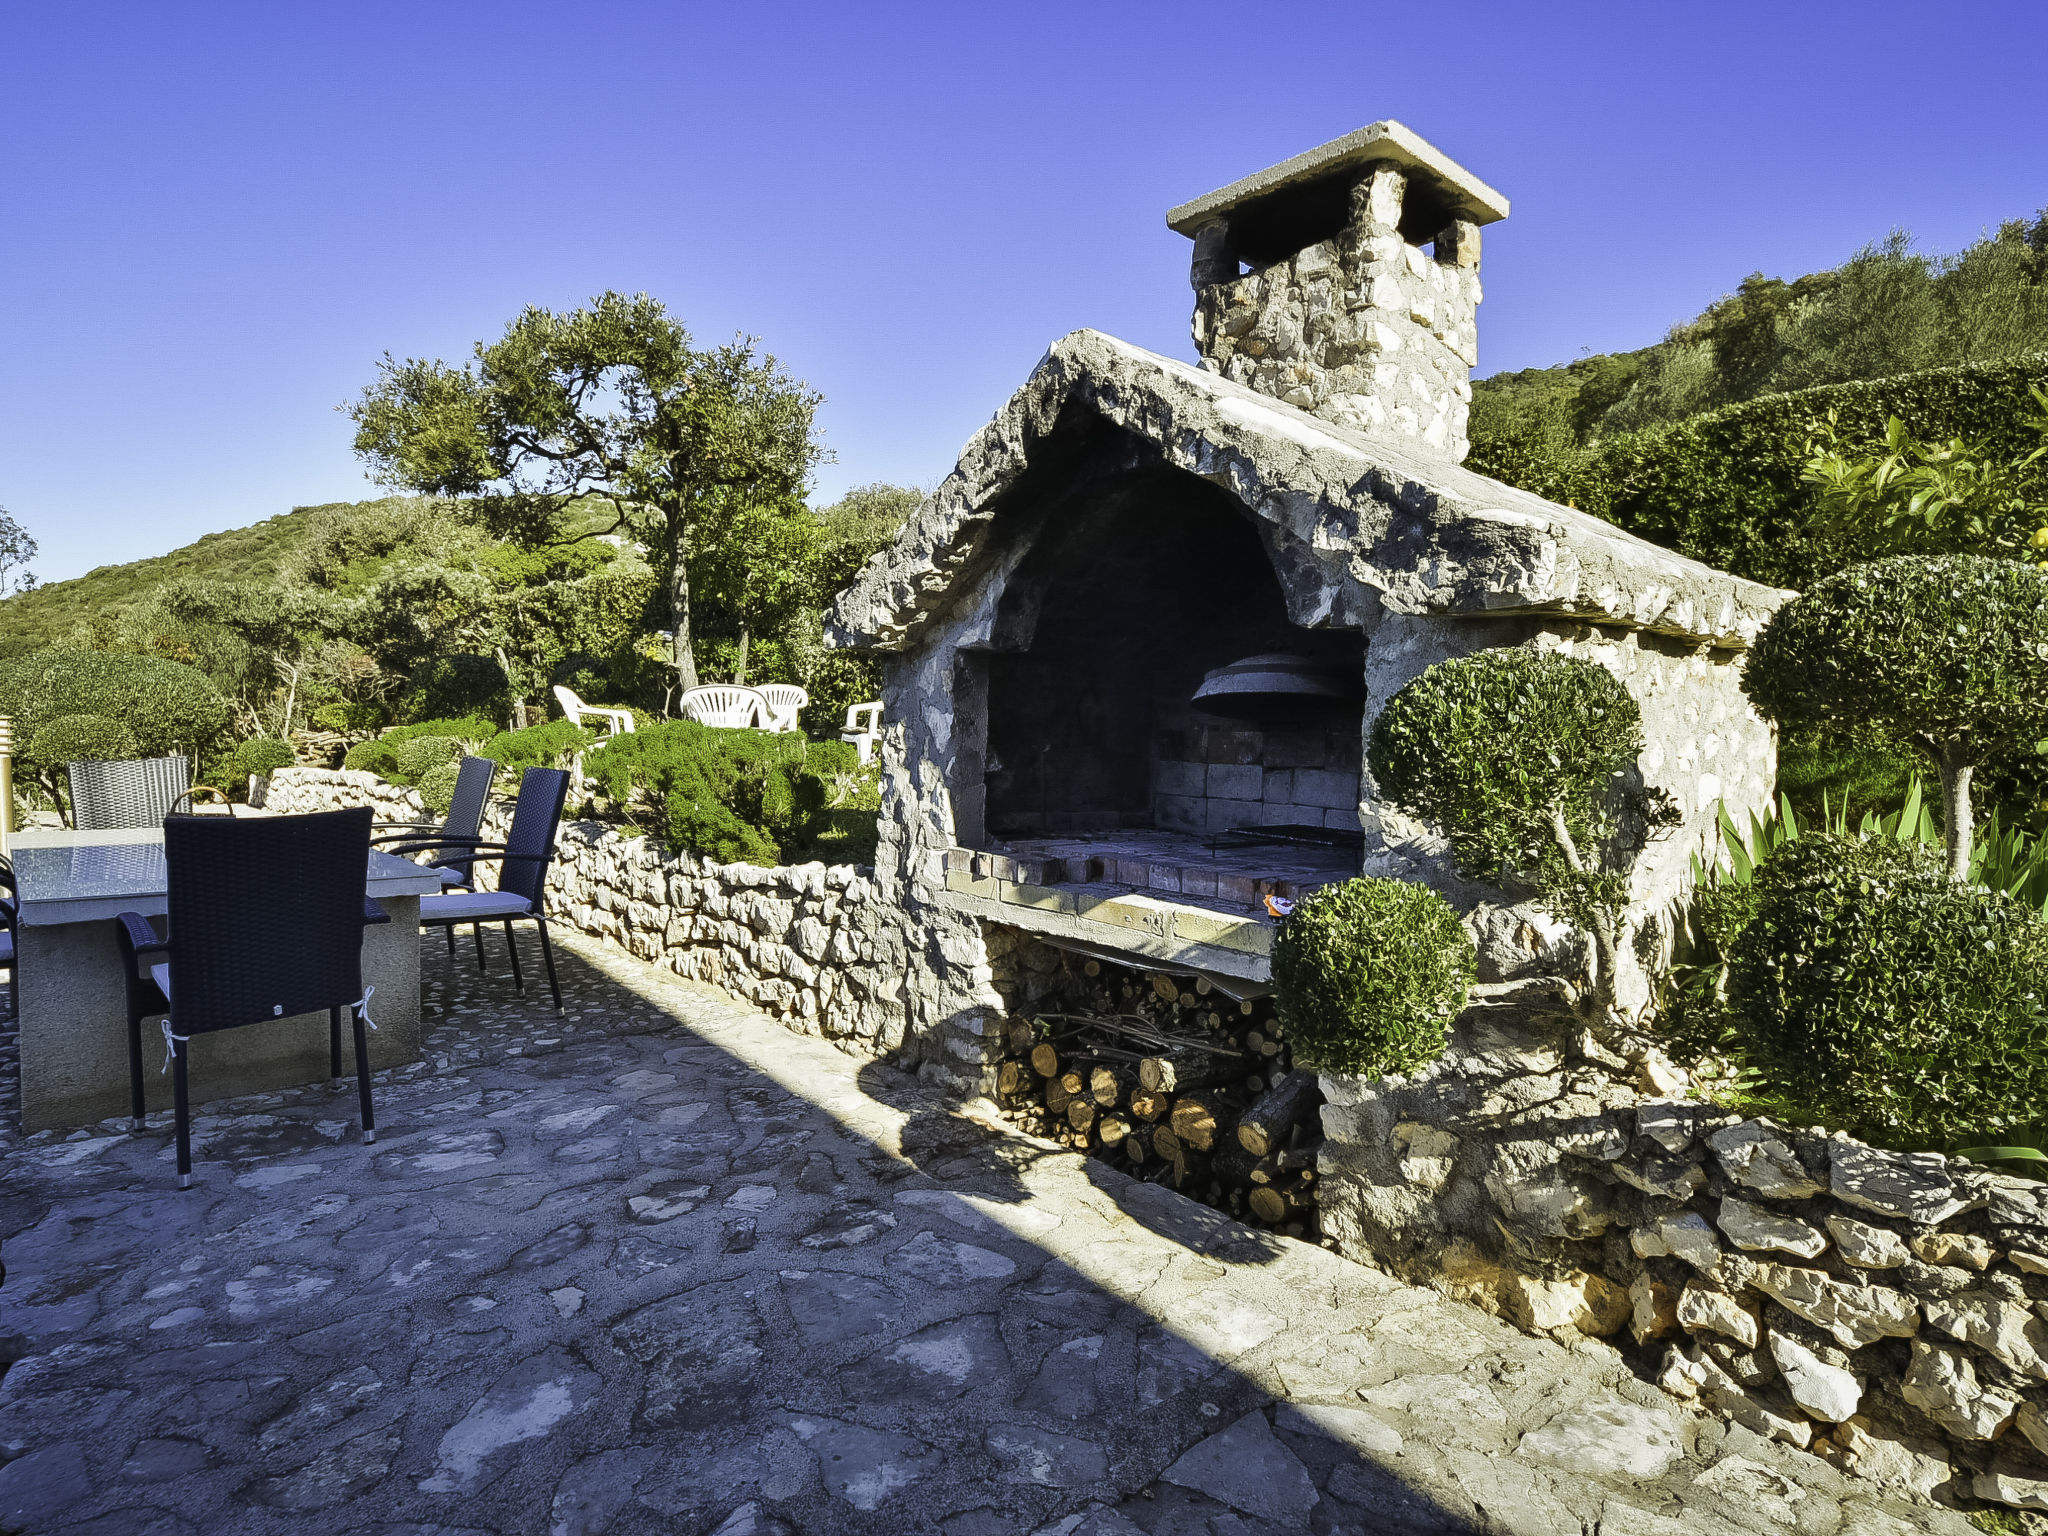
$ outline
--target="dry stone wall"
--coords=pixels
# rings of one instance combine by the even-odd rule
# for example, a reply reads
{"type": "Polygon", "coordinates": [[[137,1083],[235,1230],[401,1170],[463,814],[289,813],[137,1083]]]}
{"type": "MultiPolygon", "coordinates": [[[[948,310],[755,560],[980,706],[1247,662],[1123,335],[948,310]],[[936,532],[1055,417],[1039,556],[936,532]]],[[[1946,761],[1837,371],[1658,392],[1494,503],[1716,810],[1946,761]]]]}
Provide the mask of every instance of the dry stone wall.
{"type": "MultiPolygon", "coordinates": [[[[906,1046],[908,955],[902,911],[885,902],[872,874],[850,866],[805,865],[764,868],[669,852],[658,844],[597,821],[573,821],[563,827],[549,884],[548,916],[690,978],[717,984],[803,1030],[878,1054],[897,1052],[906,1046]]],[[[369,804],[384,818],[431,820],[415,792],[361,771],[294,768],[274,773],[267,809],[286,814],[369,804]]],[[[500,804],[487,816],[485,837],[501,839],[509,825],[508,808],[500,804]]]]}
{"type": "Polygon", "coordinates": [[[1444,1058],[1413,1080],[1327,1077],[1320,1173],[1322,1226],[1351,1257],[1374,1260],[1502,1313],[1528,1329],[1622,1341],[1668,1392],[1902,1491],[2048,1509],[2048,1189],[1937,1155],[1883,1152],[1844,1136],[1736,1116],[1688,1099],[1685,1077],[1649,1048],[1626,1057],[1586,1036],[1547,994],[1555,982],[1480,987],[1444,1058]]]}

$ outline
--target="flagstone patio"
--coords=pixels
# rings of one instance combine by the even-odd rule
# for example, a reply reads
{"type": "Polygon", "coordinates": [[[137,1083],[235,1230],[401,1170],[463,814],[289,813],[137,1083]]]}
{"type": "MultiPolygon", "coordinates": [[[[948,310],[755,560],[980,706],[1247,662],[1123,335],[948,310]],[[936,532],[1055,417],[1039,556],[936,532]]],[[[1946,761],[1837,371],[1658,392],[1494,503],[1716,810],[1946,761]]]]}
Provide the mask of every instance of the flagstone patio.
{"type": "Polygon", "coordinates": [[[168,1126],[2,1141],[0,1360],[0,1529],[109,1536],[497,1533],[1062,1533],[1492,1532],[1696,1536],[1738,1531],[1830,1536],[1969,1531],[1959,1516],[1878,1498],[1816,1459],[1674,1406],[1599,1343],[1567,1348],[1309,1246],[1250,1230],[1168,1192],[940,1104],[908,1076],[799,1035],[721,994],[573,937],[562,942],[569,1017],[512,997],[507,979],[425,950],[427,1061],[378,1079],[379,1143],[360,1145],[349,1086],[210,1105],[198,1123],[198,1188],[174,1191],[168,1126]]]}

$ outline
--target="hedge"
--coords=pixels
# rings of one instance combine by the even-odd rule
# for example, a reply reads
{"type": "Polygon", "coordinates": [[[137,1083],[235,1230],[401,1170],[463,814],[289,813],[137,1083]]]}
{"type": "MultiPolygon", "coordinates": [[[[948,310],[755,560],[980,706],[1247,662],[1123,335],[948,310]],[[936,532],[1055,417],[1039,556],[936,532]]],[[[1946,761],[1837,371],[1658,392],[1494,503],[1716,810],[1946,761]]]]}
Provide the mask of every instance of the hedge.
{"type": "Polygon", "coordinates": [[[1929,849],[1887,838],[1862,840],[1822,834],[1790,840],[1759,870],[1753,912],[1734,941],[1729,970],[1729,1000],[1745,1055],[1798,1116],[1888,1145],[1915,1141],[1943,1146],[1988,1139],[2039,1123],[2048,1088],[2048,922],[2006,896],[1950,880],[1929,849]]]}
{"type": "MultiPolygon", "coordinates": [[[[1835,413],[1844,442],[1881,438],[1888,416],[1897,415],[1921,439],[1963,438],[1985,443],[1995,453],[2017,459],[2039,446],[2030,386],[2048,387],[2048,353],[2013,360],[1951,367],[1766,396],[1578,450],[1551,451],[1514,436],[1475,443],[1468,467],[1593,513],[1651,541],[1721,569],[1771,585],[1801,589],[1869,553],[1811,529],[1815,489],[1802,483],[1803,446],[1810,425],[1835,413]]],[[[2038,471],[2048,484],[2048,460],[2038,471]]]]}
{"type": "Polygon", "coordinates": [[[373,740],[358,743],[346,753],[344,767],[375,773],[395,783],[413,783],[414,779],[401,764],[401,749],[408,743],[420,738],[442,737],[465,743],[481,742],[501,735],[496,724],[483,716],[467,716],[431,719],[393,728],[373,740]]]}
{"type": "Polygon", "coordinates": [[[30,741],[40,727],[62,716],[96,715],[124,726],[140,755],[153,756],[208,747],[229,723],[232,707],[203,672],[189,665],[147,655],[55,648],[0,662],[0,714],[12,718],[18,739],[30,741]]]}

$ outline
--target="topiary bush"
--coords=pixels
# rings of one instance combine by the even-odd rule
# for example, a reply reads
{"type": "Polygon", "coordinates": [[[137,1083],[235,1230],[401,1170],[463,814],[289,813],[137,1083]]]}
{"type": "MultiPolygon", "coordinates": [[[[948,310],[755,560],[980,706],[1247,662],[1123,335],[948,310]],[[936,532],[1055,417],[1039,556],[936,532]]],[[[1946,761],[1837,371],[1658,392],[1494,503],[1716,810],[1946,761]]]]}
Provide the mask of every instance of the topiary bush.
{"type": "Polygon", "coordinates": [[[1377,716],[1369,742],[1368,766],[1383,797],[1444,829],[1460,870],[1470,878],[1531,891],[1556,915],[1591,932],[1598,960],[1588,1005],[1600,1012],[1613,1003],[1617,924],[1627,899],[1627,871],[1653,831],[1676,820],[1670,797],[1627,775],[1645,745],[1639,708],[1620,682],[1602,666],[1581,658],[1517,648],[1484,651],[1433,665],[1398,691],[1377,716]]]}
{"type": "Polygon", "coordinates": [[[1851,567],[1822,581],[1778,610],[1752,647],[1742,688],[1759,709],[1787,728],[1879,728],[1912,743],[1940,769],[1950,873],[1960,880],[1968,873],[1973,818],[1969,787],[1975,769],[1994,749],[2038,742],[2048,721],[2048,574],[2010,560],[1958,555],[1896,557],[1851,567]]]}
{"type": "Polygon", "coordinates": [[[152,756],[207,749],[221,733],[233,714],[229,703],[198,668],[154,656],[54,648],[0,662],[0,714],[12,718],[19,740],[28,740],[44,725],[64,716],[94,716],[120,723],[134,739],[127,756],[152,756]]]}
{"type": "Polygon", "coordinates": [[[142,756],[135,734],[122,722],[98,715],[72,714],[49,718],[27,737],[20,752],[21,764],[30,771],[39,774],[53,770],[60,771],[72,761],[120,761],[142,756]]]}
{"type": "Polygon", "coordinates": [[[1445,899],[1429,887],[1390,879],[1360,877],[1316,892],[1298,902],[1275,938],[1271,963],[1280,1017],[1294,1043],[1295,1061],[1319,1071],[1377,1077],[1414,1074],[1443,1054],[1451,1022],[1463,1007],[1475,973],[1475,943],[1445,899]]]}
{"type": "Polygon", "coordinates": [[[1811,835],[1786,843],[1759,870],[1753,912],[1734,941],[1727,986],[1745,1055],[1772,1089],[1805,1116],[1877,1142],[1948,1145],[2037,1124],[2048,1089],[2048,923],[2010,898],[1953,882],[1931,850],[1891,839],[1811,835]]]}
{"type": "Polygon", "coordinates": [[[296,754],[290,742],[277,738],[251,738],[238,744],[226,759],[225,772],[237,782],[253,775],[269,773],[295,765],[296,754]]]}

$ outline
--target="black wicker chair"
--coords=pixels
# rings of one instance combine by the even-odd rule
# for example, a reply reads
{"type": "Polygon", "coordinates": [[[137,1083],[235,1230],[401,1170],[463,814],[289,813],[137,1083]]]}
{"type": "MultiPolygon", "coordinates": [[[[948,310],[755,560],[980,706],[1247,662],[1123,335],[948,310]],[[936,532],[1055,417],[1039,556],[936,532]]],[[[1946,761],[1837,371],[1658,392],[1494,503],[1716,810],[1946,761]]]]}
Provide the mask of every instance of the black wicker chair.
{"type": "MultiPolygon", "coordinates": [[[[569,784],[569,773],[558,769],[530,768],[523,773],[507,839],[503,844],[467,841],[455,846],[481,861],[501,864],[496,891],[469,891],[422,897],[420,926],[475,925],[480,970],[484,960],[480,926],[488,921],[503,923],[516,989],[523,994],[524,983],[512,928],[514,921],[532,920],[536,925],[556,1012],[562,1012],[561,994],[544,911],[545,884],[569,784]]],[[[441,845],[435,839],[393,846],[389,851],[402,854],[429,851],[441,845]]]]}
{"type": "MultiPolygon", "coordinates": [[[[428,867],[437,870],[443,891],[466,890],[473,886],[474,846],[480,839],[482,825],[497,767],[495,760],[468,755],[462,759],[448,814],[439,825],[429,822],[378,822],[378,830],[393,829],[387,835],[372,837],[372,847],[419,843],[426,838],[448,850],[428,860],[428,867]]],[[[454,951],[454,925],[444,927],[450,956],[454,951]]],[[[476,933],[480,964],[483,956],[480,929],[476,933]]]]}
{"type": "Polygon", "coordinates": [[[173,816],[164,825],[168,895],[167,934],[161,935],[140,913],[121,913],[115,921],[128,977],[132,1107],[138,1127],[143,1113],[139,1020],[163,1014],[168,1066],[173,1069],[179,1189],[191,1188],[187,1052],[180,1047],[192,1036],[325,1010],[330,1014],[330,1069],[340,1076],[340,1011],[351,1012],[364,1142],[374,1142],[361,963],[362,928],[385,915],[364,897],[372,812],[361,808],[315,814],[256,819],[173,816]]]}
{"type": "Polygon", "coordinates": [[[159,758],[109,761],[77,761],[66,764],[75,831],[156,828],[170,815],[190,810],[196,797],[207,794],[225,802],[224,794],[207,786],[193,787],[191,759],[176,755],[159,758]]]}
{"type": "Polygon", "coordinates": [[[16,931],[19,920],[18,883],[11,864],[0,855],[0,969],[6,969],[18,997],[18,972],[16,960],[16,931]]]}

